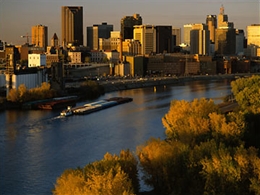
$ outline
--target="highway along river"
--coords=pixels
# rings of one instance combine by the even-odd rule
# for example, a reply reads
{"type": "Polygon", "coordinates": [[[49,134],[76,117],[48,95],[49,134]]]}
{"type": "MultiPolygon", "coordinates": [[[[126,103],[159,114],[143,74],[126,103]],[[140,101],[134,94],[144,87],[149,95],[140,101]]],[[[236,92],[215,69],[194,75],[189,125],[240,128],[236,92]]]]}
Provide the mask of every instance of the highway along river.
{"type": "MultiPolygon", "coordinates": [[[[75,115],[68,117],[60,117],[59,115],[61,110],[54,111],[38,110],[10,110],[0,112],[0,190],[2,195],[11,195],[15,194],[24,195],[39,195],[52,194],[52,190],[57,179],[65,169],[80,167],[97,160],[102,159],[105,153],[119,154],[120,150],[125,149],[135,150],[137,146],[146,142],[150,137],[165,138],[164,132],[164,128],[161,121],[162,117],[168,112],[171,100],[175,99],[180,100],[184,99],[190,101],[196,98],[211,98],[217,103],[222,102],[222,98],[231,93],[230,80],[225,79],[221,80],[197,81],[182,83],[177,85],[153,87],[140,89],[134,89],[108,93],[98,99],[103,99],[117,96],[124,97],[132,97],[134,101],[86,115],[75,115]]],[[[89,102],[80,102],[76,106],[88,103],[89,102]]]]}

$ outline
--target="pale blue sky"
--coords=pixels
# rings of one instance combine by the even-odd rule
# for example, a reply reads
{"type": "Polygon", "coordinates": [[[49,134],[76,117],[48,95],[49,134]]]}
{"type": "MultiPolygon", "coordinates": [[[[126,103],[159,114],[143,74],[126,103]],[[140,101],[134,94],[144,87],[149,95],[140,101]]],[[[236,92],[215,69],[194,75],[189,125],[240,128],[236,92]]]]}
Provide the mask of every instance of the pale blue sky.
{"type": "Polygon", "coordinates": [[[95,24],[101,24],[103,21],[114,25],[114,30],[120,30],[120,19],[124,16],[132,15],[135,13],[139,13],[143,19],[143,24],[162,25],[170,25],[176,27],[182,28],[184,24],[191,23],[205,23],[206,16],[210,14],[218,15],[220,7],[223,4],[225,8],[225,14],[227,14],[230,22],[234,22],[235,28],[243,29],[246,30],[246,26],[256,23],[260,23],[260,0],[83,0],[11,0],[0,0],[0,40],[15,44],[22,44],[27,41],[19,36],[24,35],[31,34],[31,26],[41,24],[48,27],[49,41],[55,32],[56,32],[59,38],[61,37],[61,6],[67,6],[71,5],[76,6],[83,6],[83,18],[84,40],[86,40],[86,27],[95,24]]]}

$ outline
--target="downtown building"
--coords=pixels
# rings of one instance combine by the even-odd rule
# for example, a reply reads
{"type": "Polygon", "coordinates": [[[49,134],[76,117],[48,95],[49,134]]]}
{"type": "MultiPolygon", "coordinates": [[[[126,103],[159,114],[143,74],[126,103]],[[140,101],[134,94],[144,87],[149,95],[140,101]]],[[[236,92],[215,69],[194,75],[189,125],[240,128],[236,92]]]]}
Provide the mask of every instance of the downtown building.
{"type": "Polygon", "coordinates": [[[61,41],[63,46],[65,47],[70,44],[77,46],[83,45],[83,7],[81,6],[62,6],[61,9],[61,35],[62,33],[61,41]]]}
{"type": "Polygon", "coordinates": [[[134,26],[137,25],[142,25],[142,18],[139,14],[135,14],[132,16],[125,16],[121,19],[120,24],[122,40],[129,39],[133,39],[134,35],[133,34],[134,26]]]}
{"type": "Polygon", "coordinates": [[[44,48],[46,52],[46,49],[48,45],[48,28],[47,26],[39,25],[35,25],[37,26],[32,26],[31,29],[31,36],[32,44],[35,46],[44,48]]]}
{"type": "Polygon", "coordinates": [[[156,53],[171,53],[172,51],[172,26],[157,26],[155,27],[156,33],[156,53]]]}
{"type": "Polygon", "coordinates": [[[248,55],[253,56],[260,56],[260,24],[253,24],[249,26],[247,26],[247,41],[248,55]]]}
{"type": "Polygon", "coordinates": [[[98,39],[109,39],[110,37],[110,35],[113,30],[113,25],[110,25],[104,22],[105,23],[99,24],[95,24],[92,26],[87,27],[87,48],[88,46],[90,50],[100,50],[100,46],[99,44],[100,40],[98,39]]]}
{"type": "Polygon", "coordinates": [[[215,43],[215,30],[217,27],[217,16],[215,15],[207,15],[206,22],[207,26],[208,24],[208,28],[210,35],[210,41],[211,43],[215,43]]]}
{"type": "Polygon", "coordinates": [[[190,32],[190,53],[193,54],[205,55],[209,55],[210,43],[210,34],[208,28],[209,27],[205,24],[201,23],[202,24],[194,24],[192,25],[192,29],[190,32]]]}
{"type": "Polygon", "coordinates": [[[215,54],[218,55],[222,56],[225,55],[235,55],[236,51],[236,29],[234,29],[234,27],[233,23],[229,22],[228,21],[228,17],[225,13],[224,15],[224,8],[223,5],[220,9],[220,12],[218,16],[218,20],[217,28],[215,32],[215,54]]]}
{"type": "Polygon", "coordinates": [[[156,53],[156,30],[155,26],[151,25],[138,25],[134,26],[134,40],[138,40],[140,42],[141,46],[141,54],[144,55],[148,55],[154,53],[156,53]]]}

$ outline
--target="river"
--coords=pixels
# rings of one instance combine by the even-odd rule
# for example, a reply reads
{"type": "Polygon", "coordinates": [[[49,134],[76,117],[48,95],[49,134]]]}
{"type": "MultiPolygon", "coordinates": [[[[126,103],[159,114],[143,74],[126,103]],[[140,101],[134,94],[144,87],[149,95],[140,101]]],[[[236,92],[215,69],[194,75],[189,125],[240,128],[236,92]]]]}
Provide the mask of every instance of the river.
{"type": "MultiPolygon", "coordinates": [[[[147,88],[126,90],[108,93],[98,99],[103,99],[116,96],[127,97],[132,97],[134,101],[86,115],[76,115],[68,117],[59,117],[59,110],[55,111],[37,110],[9,110],[0,112],[0,195],[49,195],[54,187],[57,177],[59,177],[65,169],[80,167],[97,160],[102,159],[105,153],[118,154],[123,149],[129,149],[134,152],[136,147],[146,142],[149,138],[153,137],[165,139],[164,129],[161,119],[168,112],[171,100],[175,99],[191,101],[195,98],[211,98],[217,103],[222,102],[223,97],[231,93],[230,80],[225,79],[221,80],[200,81],[186,82],[169,86],[159,86],[155,88],[147,88]]],[[[79,102],[77,105],[82,105],[88,102],[79,102]]]]}

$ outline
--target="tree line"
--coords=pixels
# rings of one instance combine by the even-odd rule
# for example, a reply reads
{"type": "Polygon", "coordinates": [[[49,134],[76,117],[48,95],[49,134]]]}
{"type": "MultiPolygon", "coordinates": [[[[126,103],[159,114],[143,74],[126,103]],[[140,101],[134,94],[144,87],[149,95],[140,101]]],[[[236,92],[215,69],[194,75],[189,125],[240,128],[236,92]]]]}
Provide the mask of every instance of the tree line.
{"type": "Polygon", "coordinates": [[[253,76],[249,78],[241,78],[231,82],[232,92],[239,106],[234,111],[225,114],[221,113],[219,107],[213,101],[204,98],[200,99],[195,99],[190,102],[182,100],[172,100],[169,110],[162,118],[162,123],[165,128],[166,139],[151,138],[145,143],[137,147],[136,151],[122,150],[119,155],[105,154],[104,158],[89,164],[84,167],[66,170],[57,179],[53,193],[55,195],[68,194],[90,194],[127,195],[142,194],[140,191],[140,182],[141,180],[153,189],[149,194],[172,195],[181,195],[185,194],[196,195],[224,195],[228,194],[241,195],[249,195],[260,194],[260,167],[259,148],[260,132],[259,128],[260,124],[260,87],[260,76],[253,76]],[[143,176],[140,180],[137,173],[142,170],[143,176]]]}

